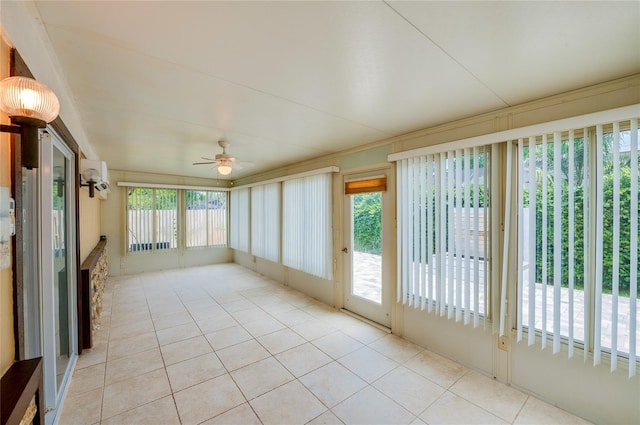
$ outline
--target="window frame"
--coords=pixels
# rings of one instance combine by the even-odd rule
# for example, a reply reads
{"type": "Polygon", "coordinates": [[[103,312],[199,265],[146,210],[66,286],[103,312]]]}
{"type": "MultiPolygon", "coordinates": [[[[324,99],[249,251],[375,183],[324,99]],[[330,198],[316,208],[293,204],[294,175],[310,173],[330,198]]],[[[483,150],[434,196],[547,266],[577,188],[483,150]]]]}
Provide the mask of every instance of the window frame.
{"type": "MultiPolygon", "coordinates": [[[[229,189],[225,188],[197,186],[164,184],[129,182],[123,181],[116,184],[124,189],[124,219],[125,223],[123,231],[124,232],[122,244],[123,250],[125,256],[134,255],[145,253],[149,254],[163,252],[182,252],[206,249],[229,249],[229,189]],[[155,245],[156,241],[151,242],[151,249],[130,250],[129,227],[130,223],[129,212],[129,191],[139,189],[151,190],[153,194],[153,205],[155,206],[156,191],[161,190],[175,190],[176,192],[175,241],[175,247],[166,249],[158,249],[155,245]],[[192,191],[225,194],[225,214],[224,245],[212,245],[193,247],[187,247],[186,234],[186,210],[187,206],[186,199],[186,191],[192,191]]],[[[152,223],[151,227],[155,227],[152,223]]]]}
{"type": "MultiPolygon", "coordinates": [[[[438,151],[398,160],[397,194],[398,226],[398,302],[442,316],[476,326],[490,318],[491,307],[492,279],[490,271],[492,237],[496,237],[492,231],[491,215],[493,210],[491,194],[491,187],[495,184],[492,177],[493,149],[489,146],[438,151]],[[455,219],[450,225],[464,227],[461,215],[474,213],[483,211],[483,220],[477,222],[478,228],[473,230],[474,236],[484,231],[484,240],[481,247],[478,239],[478,248],[483,250],[483,259],[471,262],[474,267],[483,268],[483,285],[461,282],[449,288],[444,281],[452,277],[457,280],[468,277],[466,269],[462,277],[457,268],[452,276],[453,263],[446,262],[450,250],[447,245],[461,246],[464,231],[449,232],[441,218],[455,219]],[[452,179],[441,179],[443,166],[449,170],[450,164],[464,163],[469,158],[473,157],[474,164],[482,156],[483,162],[481,179],[473,180],[478,188],[477,201],[483,205],[477,208],[456,207],[467,200],[476,202],[475,188],[467,192],[464,178],[471,178],[471,168],[452,166],[452,179]],[[431,250],[435,263],[430,267],[421,250],[431,250]],[[431,225],[435,229],[424,238],[420,237],[431,225]],[[480,303],[480,286],[483,286],[483,302],[480,303]],[[466,190],[456,192],[458,183],[466,190]],[[432,177],[428,177],[428,166],[433,170],[432,177]],[[424,190],[433,192],[432,196],[425,195],[424,190]],[[429,244],[430,235],[434,241],[429,244]],[[443,237],[442,230],[447,229],[443,237]]],[[[476,226],[475,219],[469,225],[476,226]]],[[[481,278],[474,272],[473,278],[481,278]]]]}
{"type": "MultiPolygon", "coordinates": [[[[150,253],[176,251],[180,250],[181,232],[180,207],[181,203],[179,190],[173,188],[153,187],[147,187],[141,184],[140,186],[128,187],[125,193],[126,196],[125,209],[126,224],[125,229],[125,251],[128,255],[142,253],[150,253]],[[147,190],[151,191],[151,201],[153,208],[145,210],[137,210],[140,211],[147,211],[151,212],[152,218],[151,223],[146,225],[150,228],[151,242],[139,242],[136,244],[151,244],[149,249],[131,249],[132,243],[130,236],[132,232],[130,230],[131,221],[130,206],[130,191],[135,191],[137,190],[147,190]],[[157,204],[158,200],[157,195],[157,190],[175,190],[175,211],[173,232],[175,235],[169,243],[169,248],[158,248],[159,243],[156,228],[161,227],[157,216],[156,211],[163,211],[165,210],[158,210],[157,204]],[[172,247],[172,243],[176,245],[172,247]]],[[[172,209],[166,211],[174,211],[172,209]]]]}
{"type": "Polygon", "coordinates": [[[194,250],[212,248],[227,248],[228,244],[229,210],[228,205],[229,197],[227,191],[184,189],[184,195],[185,199],[184,206],[184,250],[194,250]],[[205,213],[206,241],[204,245],[189,245],[189,211],[196,211],[199,209],[190,209],[188,197],[189,192],[195,193],[199,192],[205,194],[205,213]],[[224,194],[224,208],[223,219],[224,228],[218,231],[224,233],[223,243],[216,244],[212,242],[211,218],[209,213],[219,209],[215,208],[210,208],[211,199],[210,198],[211,194],[220,197],[224,194]]]}
{"type": "MultiPolygon", "coordinates": [[[[522,310],[528,307],[521,300],[521,293],[525,290],[521,282],[522,276],[519,269],[517,279],[518,302],[516,306],[517,316],[514,327],[519,341],[526,334],[530,345],[535,343],[544,347],[549,341],[554,344],[553,352],[566,351],[571,358],[575,352],[581,352],[585,359],[593,358],[594,364],[599,364],[604,357],[614,371],[620,363],[628,368],[630,377],[634,375],[640,357],[630,351],[640,342],[635,337],[635,344],[630,344],[627,352],[619,351],[620,339],[618,337],[615,346],[607,347],[603,345],[603,320],[601,304],[603,296],[609,293],[602,291],[603,268],[602,263],[603,226],[602,221],[604,204],[607,200],[602,187],[603,182],[607,177],[602,169],[602,145],[606,134],[612,134],[613,143],[617,143],[616,132],[636,132],[636,143],[638,137],[637,118],[616,120],[605,124],[594,124],[578,129],[555,132],[551,143],[559,143],[575,144],[581,139],[585,149],[589,154],[588,161],[583,161],[583,197],[585,206],[582,227],[574,231],[584,230],[583,254],[584,270],[583,289],[576,289],[570,284],[571,291],[582,290],[586,299],[583,304],[584,310],[583,323],[584,331],[582,340],[574,338],[573,332],[564,330],[552,321],[552,325],[560,329],[559,333],[553,329],[549,333],[536,327],[532,333],[522,318],[522,310]]],[[[518,149],[518,169],[515,173],[519,182],[522,182],[524,153],[518,149]]],[[[515,190],[518,201],[514,207],[521,211],[523,185],[521,184],[515,190]]],[[[617,296],[612,295],[615,309],[621,304],[617,296]]],[[[570,329],[577,316],[574,312],[573,317],[568,317],[570,329]]],[[[610,160],[615,165],[616,157],[614,151],[610,160]]],[[[633,209],[633,195],[631,195],[629,208],[633,209]]],[[[570,146],[568,151],[575,154],[575,146],[570,146]]],[[[635,291],[632,290],[628,297],[630,301],[635,291]]],[[[566,178],[573,183],[572,175],[566,178]]],[[[628,225],[633,229],[634,224],[630,221],[628,225]]],[[[614,345],[611,341],[614,337],[609,337],[610,345],[614,345]]],[[[520,146],[524,151],[525,142],[520,146]]],[[[573,293],[569,299],[573,303],[573,293]]],[[[537,145],[538,136],[534,136],[537,145]]],[[[634,137],[630,135],[632,144],[634,137]]],[[[571,258],[569,252],[566,257],[571,258]]]]}

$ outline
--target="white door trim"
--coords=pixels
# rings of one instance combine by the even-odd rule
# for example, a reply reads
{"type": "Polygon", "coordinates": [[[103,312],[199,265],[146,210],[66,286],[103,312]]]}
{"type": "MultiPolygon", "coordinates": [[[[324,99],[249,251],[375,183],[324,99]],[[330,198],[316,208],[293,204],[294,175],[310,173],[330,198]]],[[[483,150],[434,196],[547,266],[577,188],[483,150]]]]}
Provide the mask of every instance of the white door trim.
{"type": "Polygon", "coordinates": [[[347,248],[349,252],[343,254],[342,304],[344,309],[356,314],[390,329],[392,328],[392,315],[396,289],[395,280],[396,276],[395,267],[395,182],[392,164],[386,166],[379,166],[366,170],[360,170],[342,173],[341,186],[340,192],[342,197],[343,213],[342,211],[343,233],[341,250],[347,248]],[[380,304],[358,297],[351,296],[352,259],[351,244],[351,195],[344,195],[344,183],[385,176],[387,180],[387,190],[382,195],[382,303],[380,304]]]}

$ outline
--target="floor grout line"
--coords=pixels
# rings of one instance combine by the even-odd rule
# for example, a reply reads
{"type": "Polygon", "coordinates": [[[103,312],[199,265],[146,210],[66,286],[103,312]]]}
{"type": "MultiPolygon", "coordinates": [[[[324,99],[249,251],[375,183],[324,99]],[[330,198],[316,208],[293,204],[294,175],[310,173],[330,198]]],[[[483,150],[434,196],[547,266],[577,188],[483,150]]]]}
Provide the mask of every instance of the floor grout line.
{"type": "MultiPolygon", "coordinates": [[[[176,394],[212,380],[227,376],[244,401],[238,405],[223,408],[205,421],[221,416],[245,404],[261,424],[264,420],[252,402],[295,382],[325,409],[310,421],[328,413],[345,422],[333,409],[358,399],[357,395],[365,390],[374,391],[417,421],[446,395],[457,397],[489,414],[502,419],[500,415],[450,390],[470,374],[472,370],[403,339],[390,335],[371,334],[370,326],[332,308],[323,305],[296,291],[235,265],[227,279],[218,273],[216,282],[206,274],[216,266],[209,267],[162,272],[119,279],[107,283],[109,294],[108,323],[103,324],[106,341],[99,421],[102,422],[171,396],[173,408],[178,421],[182,424],[186,419],[181,416],[176,394]],[[111,339],[114,312],[136,315],[136,311],[127,312],[126,304],[135,310],[139,297],[143,298],[155,338],[156,347],[132,353],[137,354],[157,349],[163,364],[157,369],[107,384],[109,362],[124,360],[128,355],[109,360],[113,341],[144,335],[138,334],[111,339]],[[106,387],[159,370],[164,369],[164,378],[168,384],[169,394],[119,412],[107,418],[103,418],[106,387]],[[401,368],[443,391],[416,414],[375,384],[391,376],[401,368]],[[332,408],[303,381],[305,377],[333,364],[345,368],[363,382],[364,386],[339,401],[332,408]],[[234,377],[235,372],[271,358],[292,376],[291,380],[276,385],[250,399],[245,385],[234,377]],[[176,391],[169,376],[169,368],[213,353],[221,366],[220,374],[202,381],[197,378],[187,386],[176,391]],[[339,361],[366,348],[378,358],[393,362],[389,370],[369,381],[362,375],[339,361]],[[279,355],[307,344],[330,360],[326,363],[316,365],[299,376],[287,367],[279,355]],[[429,369],[420,372],[418,358],[425,353],[431,353],[438,362],[450,363],[461,368],[462,373],[445,387],[425,374],[429,369]],[[267,357],[244,364],[230,371],[218,352],[251,341],[265,351],[267,357]],[[168,365],[163,347],[196,338],[204,338],[209,351],[168,365]],[[207,335],[237,327],[248,335],[249,339],[217,349],[207,335]],[[360,346],[345,353],[332,355],[330,338],[324,352],[318,340],[338,333],[357,342],[360,346]],[[298,336],[303,341],[290,347],[287,341],[286,349],[273,354],[267,347],[266,337],[286,330],[298,336]],[[243,317],[242,312],[257,308],[256,316],[268,317],[284,327],[263,333],[260,328],[250,327],[254,332],[250,332],[247,325],[262,319],[239,322],[236,316],[243,317]],[[189,324],[196,325],[198,335],[160,345],[159,332],[189,324]],[[206,312],[209,304],[234,319],[235,325],[205,333],[203,327],[208,320],[217,320],[215,315],[208,317],[206,312]],[[308,332],[302,332],[313,337],[309,338],[293,329],[307,322],[321,326],[318,336],[308,332]],[[177,322],[183,312],[189,317],[189,323],[172,325],[169,319],[163,322],[163,329],[158,329],[156,322],[175,313],[177,322]],[[165,314],[157,314],[164,304],[169,306],[178,303],[182,310],[165,314]],[[280,303],[291,306],[288,310],[269,312],[264,306],[280,303]],[[298,323],[294,314],[287,318],[289,312],[300,312],[310,315],[309,320],[298,323]],[[196,269],[195,277],[188,279],[175,277],[189,272],[196,269]],[[254,302],[267,295],[273,302],[262,305],[254,302]],[[233,285],[239,282],[243,289],[235,290],[233,285]],[[233,305],[242,306],[242,301],[247,304],[237,311],[233,305]],[[396,360],[394,349],[404,360],[396,360]]],[[[515,422],[522,413],[530,398],[527,394],[511,423],[515,422]]],[[[126,327],[132,324],[124,323],[117,326],[126,336],[126,327]]]]}

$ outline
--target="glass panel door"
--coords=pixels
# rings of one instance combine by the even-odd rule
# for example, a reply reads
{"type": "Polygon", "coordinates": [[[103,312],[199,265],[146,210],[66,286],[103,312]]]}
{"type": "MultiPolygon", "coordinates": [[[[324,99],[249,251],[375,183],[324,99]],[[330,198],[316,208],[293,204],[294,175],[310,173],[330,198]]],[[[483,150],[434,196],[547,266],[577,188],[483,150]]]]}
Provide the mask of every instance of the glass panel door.
{"type": "Polygon", "coordinates": [[[41,136],[41,158],[39,195],[40,199],[40,216],[41,264],[40,279],[42,310],[42,354],[44,362],[44,395],[46,411],[45,420],[47,425],[55,422],[60,410],[61,399],[69,382],[77,352],[77,325],[75,279],[75,190],[75,163],[73,153],[50,129],[41,136]]]}
{"type": "Polygon", "coordinates": [[[393,229],[391,220],[393,219],[393,186],[386,169],[365,173],[345,175],[344,215],[344,245],[343,250],[344,270],[343,303],[345,309],[386,327],[391,327],[391,308],[394,285],[392,269],[394,265],[390,261],[394,255],[392,251],[393,229]],[[378,182],[383,182],[386,187],[380,188],[378,182]]]}
{"type": "Polygon", "coordinates": [[[55,320],[56,375],[57,388],[59,392],[69,362],[71,350],[70,343],[70,283],[68,273],[68,265],[69,261],[67,248],[68,230],[67,210],[68,206],[68,187],[66,179],[67,171],[67,158],[55,145],[53,150],[52,197],[52,212],[53,273],[55,320]]]}
{"type": "Polygon", "coordinates": [[[351,261],[353,265],[351,273],[351,294],[363,298],[378,304],[382,304],[382,192],[351,195],[351,261]]]}

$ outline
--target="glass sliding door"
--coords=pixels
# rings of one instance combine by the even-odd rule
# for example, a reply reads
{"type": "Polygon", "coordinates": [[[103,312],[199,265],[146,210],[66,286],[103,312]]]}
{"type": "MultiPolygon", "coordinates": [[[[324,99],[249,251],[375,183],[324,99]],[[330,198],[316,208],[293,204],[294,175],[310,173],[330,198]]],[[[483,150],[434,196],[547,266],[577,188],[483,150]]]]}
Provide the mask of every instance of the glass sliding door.
{"type": "Polygon", "coordinates": [[[68,275],[69,267],[69,262],[67,246],[68,236],[68,228],[67,211],[68,203],[67,166],[68,158],[54,145],[53,154],[52,205],[51,215],[52,219],[52,242],[54,301],[56,333],[55,339],[56,351],[56,379],[58,392],[60,391],[62,382],[69,363],[71,351],[70,338],[71,319],[70,314],[70,280],[68,275]]]}
{"type": "Polygon", "coordinates": [[[76,280],[75,248],[75,166],[74,153],[49,129],[41,135],[40,195],[40,230],[41,250],[40,269],[42,309],[42,354],[44,361],[44,387],[46,412],[44,421],[48,424],[54,423],[59,412],[60,404],[71,375],[77,352],[76,280]]]}

